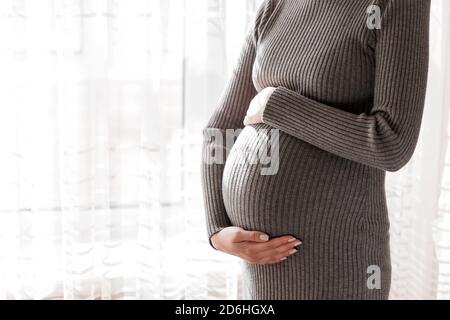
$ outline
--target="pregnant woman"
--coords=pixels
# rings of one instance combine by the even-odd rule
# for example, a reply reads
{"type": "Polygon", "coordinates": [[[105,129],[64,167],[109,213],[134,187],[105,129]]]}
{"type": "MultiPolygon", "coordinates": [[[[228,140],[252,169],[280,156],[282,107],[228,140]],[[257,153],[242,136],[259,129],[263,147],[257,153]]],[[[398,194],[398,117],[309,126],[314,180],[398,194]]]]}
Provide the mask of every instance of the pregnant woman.
{"type": "Polygon", "coordinates": [[[249,299],[388,299],[391,274],[389,240],[389,223],[385,193],[385,171],[396,171],[403,167],[413,155],[420,129],[426,89],[428,65],[430,0],[265,0],[259,9],[246,40],[238,63],[216,110],[205,129],[204,158],[202,176],[209,239],[213,248],[243,259],[245,282],[249,299]],[[277,170],[270,174],[262,174],[263,164],[243,161],[247,153],[260,150],[268,141],[271,134],[279,139],[268,148],[279,153],[277,170]],[[243,128],[231,149],[229,142],[230,132],[243,128]]]}

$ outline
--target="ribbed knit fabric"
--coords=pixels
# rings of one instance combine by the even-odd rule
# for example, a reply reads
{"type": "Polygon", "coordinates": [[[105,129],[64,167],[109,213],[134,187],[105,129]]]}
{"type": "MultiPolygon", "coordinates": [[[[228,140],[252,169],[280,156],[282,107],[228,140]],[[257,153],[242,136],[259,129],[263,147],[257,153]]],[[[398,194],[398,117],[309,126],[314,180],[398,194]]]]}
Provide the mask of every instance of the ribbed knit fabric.
{"type": "Polygon", "coordinates": [[[204,158],[211,158],[213,151],[222,146],[226,160],[226,164],[203,164],[202,176],[209,238],[223,228],[234,226],[265,232],[271,236],[292,235],[304,241],[300,251],[284,262],[273,265],[253,265],[244,263],[244,274],[247,288],[251,299],[388,299],[391,277],[389,245],[389,223],[385,194],[385,171],[397,171],[408,162],[414,151],[420,130],[427,80],[430,0],[266,0],[258,11],[253,25],[247,37],[238,63],[215,112],[205,129],[204,158]],[[265,141],[256,131],[263,129],[280,129],[279,147],[280,159],[278,174],[265,176],[261,174],[261,165],[242,164],[243,150],[258,150],[265,141]],[[264,124],[248,127],[241,132],[232,149],[228,150],[212,137],[219,129],[225,137],[225,130],[243,128],[243,120],[252,98],[265,87],[277,88],[269,100],[263,116],[264,124]],[[382,13],[381,29],[370,29],[367,24],[369,5],[378,5],[382,13]],[[381,269],[381,289],[367,287],[371,265],[381,269]]]}

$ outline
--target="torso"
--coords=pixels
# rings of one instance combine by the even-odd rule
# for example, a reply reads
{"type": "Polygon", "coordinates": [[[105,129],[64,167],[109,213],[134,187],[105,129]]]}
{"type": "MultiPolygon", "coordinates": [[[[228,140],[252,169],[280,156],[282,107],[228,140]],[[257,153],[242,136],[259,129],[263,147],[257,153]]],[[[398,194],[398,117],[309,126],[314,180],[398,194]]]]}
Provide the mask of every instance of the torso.
{"type": "MultiPolygon", "coordinates": [[[[316,296],[312,287],[335,287],[342,291],[329,291],[330,297],[387,297],[390,273],[389,254],[389,226],[384,187],[385,172],[331,154],[284,133],[280,132],[280,166],[278,174],[271,176],[262,176],[259,165],[239,164],[243,156],[241,150],[255,150],[265,141],[248,126],[239,137],[226,163],[223,179],[223,198],[231,222],[248,230],[260,230],[274,236],[291,234],[305,241],[301,252],[282,267],[246,266],[251,275],[269,279],[284,272],[296,272],[279,279],[290,292],[289,298],[328,298],[324,296],[316,296]],[[367,267],[373,264],[379,265],[383,271],[384,291],[366,292],[367,267]],[[335,268],[334,277],[329,277],[329,268],[335,268]]],[[[253,79],[256,89],[283,86],[331,106],[355,113],[365,112],[373,106],[375,62],[373,48],[373,32],[366,27],[366,10],[373,0],[279,0],[270,19],[260,35],[254,67],[253,79]],[[339,19],[344,15],[354,19],[339,19]],[[326,28],[318,28],[324,25],[330,26],[326,28]],[[358,62],[350,64],[350,60],[358,62]]],[[[255,299],[266,298],[262,283],[255,278],[250,287],[255,299]]],[[[262,124],[253,127],[257,129],[272,129],[266,125],[262,124]]],[[[327,290],[317,290],[323,294],[327,290]]]]}

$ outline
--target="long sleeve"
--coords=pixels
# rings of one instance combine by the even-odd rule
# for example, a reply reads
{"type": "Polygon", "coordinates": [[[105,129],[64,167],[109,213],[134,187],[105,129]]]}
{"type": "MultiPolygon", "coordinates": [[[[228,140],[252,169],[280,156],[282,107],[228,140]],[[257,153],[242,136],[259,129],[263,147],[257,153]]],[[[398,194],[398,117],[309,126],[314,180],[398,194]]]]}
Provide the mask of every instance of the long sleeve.
{"type": "Polygon", "coordinates": [[[273,8],[273,1],[265,0],[259,8],[253,23],[248,32],[239,59],[231,77],[223,93],[218,106],[203,132],[204,139],[203,146],[202,177],[203,196],[206,215],[208,238],[224,228],[231,226],[223,201],[222,192],[222,176],[228,151],[226,147],[226,139],[227,130],[238,130],[243,128],[243,121],[251,101],[257,94],[252,78],[253,65],[255,60],[258,38],[273,8]],[[218,152],[222,153],[219,157],[218,152]]]}
{"type": "Polygon", "coordinates": [[[374,101],[370,112],[359,114],[350,113],[319,102],[284,87],[279,87],[270,98],[263,115],[263,122],[286,133],[326,151],[350,160],[387,171],[396,171],[403,167],[413,155],[421,127],[427,81],[429,46],[429,22],[430,0],[387,0],[383,15],[381,29],[375,31],[374,55],[376,63],[374,101]]]}

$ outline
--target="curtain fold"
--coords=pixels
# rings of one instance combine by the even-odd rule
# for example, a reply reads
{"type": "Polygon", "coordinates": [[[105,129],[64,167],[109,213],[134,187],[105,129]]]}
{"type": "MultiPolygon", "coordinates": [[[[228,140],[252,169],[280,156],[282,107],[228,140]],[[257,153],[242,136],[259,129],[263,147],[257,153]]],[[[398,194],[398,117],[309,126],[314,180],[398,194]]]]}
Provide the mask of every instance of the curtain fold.
{"type": "MultiPolygon", "coordinates": [[[[215,106],[237,58],[247,29],[261,0],[5,0],[0,2],[0,156],[0,299],[242,299],[242,286],[238,261],[211,250],[207,243],[200,186],[201,130],[215,106]]],[[[400,173],[388,176],[387,188],[391,222],[393,277],[392,299],[450,299],[449,277],[450,241],[450,173],[449,134],[450,80],[449,3],[445,0],[433,0],[432,34],[429,90],[421,138],[414,160],[400,173]]]]}

